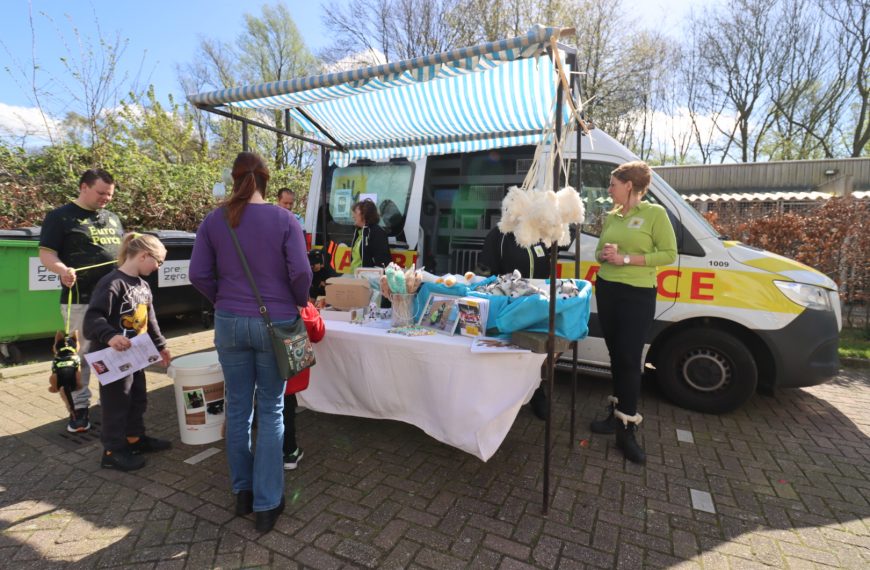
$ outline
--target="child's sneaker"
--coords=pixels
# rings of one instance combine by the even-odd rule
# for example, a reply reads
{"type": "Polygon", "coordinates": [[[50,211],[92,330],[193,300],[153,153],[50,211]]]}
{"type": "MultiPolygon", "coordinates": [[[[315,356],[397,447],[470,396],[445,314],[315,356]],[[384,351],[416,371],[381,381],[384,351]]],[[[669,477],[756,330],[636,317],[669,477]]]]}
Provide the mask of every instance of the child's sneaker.
{"type": "Polygon", "coordinates": [[[101,468],[116,469],[122,471],[133,471],[144,467],[146,461],[143,457],[133,455],[128,449],[121,451],[111,451],[105,450],[102,456],[101,463],[101,468]]]}
{"type": "Polygon", "coordinates": [[[89,420],[89,410],[85,408],[75,410],[75,418],[71,414],[67,427],[67,431],[71,433],[80,433],[87,432],[91,427],[89,420]]]}
{"type": "Polygon", "coordinates": [[[297,468],[299,462],[302,458],[304,454],[301,448],[297,448],[294,452],[290,453],[284,454],[283,458],[285,470],[293,470],[297,468]]]}
{"type": "Polygon", "coordinates": [[[172,447],[171,441],[163,440],[145,435],[140,437],[138,441],[134,443],[128,444],[128,450],[134,455],[139,455],[143,453],[148,453],[167,450],[172,447]]]}

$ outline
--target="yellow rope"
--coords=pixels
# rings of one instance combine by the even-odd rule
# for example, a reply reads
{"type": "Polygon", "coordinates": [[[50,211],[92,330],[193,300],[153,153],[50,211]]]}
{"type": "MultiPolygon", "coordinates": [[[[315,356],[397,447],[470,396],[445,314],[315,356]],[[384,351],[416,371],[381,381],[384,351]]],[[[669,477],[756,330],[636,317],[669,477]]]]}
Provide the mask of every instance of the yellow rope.
{"type": "MultiPolygon", "coordinates": [[[[556,36],[550,36],[550,45],[552,52],[552,56],[555,63],[561,84],[567,96],[567,100],[570,108],[575,119],[585,134],[589,135],[589,130],[587,126],[575,104],[568,80],[559,53],[556,36]]],[[[564,29],[562,35],[566,35],[564,29]]]]}
{"type": "MultiPolygon", "coordinates": [[[[69,335],[70,332],[69,328],[71,317],[72,294],[73,286],[68,289],[68,295],[67,312],[65,326],[65,335],[69,335]]],[[[116,263],[115,260],[79,268],[73,268],[74,272],[76,273],[116,263]]],[[[77,282],[73,287],[78,287],[77,282]]]]}

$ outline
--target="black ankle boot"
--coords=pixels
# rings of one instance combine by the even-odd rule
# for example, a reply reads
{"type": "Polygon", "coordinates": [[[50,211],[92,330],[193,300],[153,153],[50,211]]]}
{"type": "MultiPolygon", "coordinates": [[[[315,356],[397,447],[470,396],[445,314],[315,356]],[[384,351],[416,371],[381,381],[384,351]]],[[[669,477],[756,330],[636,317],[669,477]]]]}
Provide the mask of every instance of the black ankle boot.
{"type": "Polygon", "coordinates": [[[543,386],[539,386],[535,391],[530,401],[530,407],[536,417],[541,420],[546,421],[549,415],[549,402],[543,386]]]}
{"type": "Polygon", "coordinates": [[[268,532],[272,530],[279,516],[283,511],[285,507],[285,501],[283,495],[280,504],[276,507],[270,510],[257,512],[255,514],[255,527],[258,532],[268,532]]]}
{"type": "Polygon", "coordinates": [[[244,516],[253,512],[253,490],[241,490],[236,495],[236,503],[235,512],[237,516],[244,516]]]}
{"type": "Polygon", "coordinates": [[[641,464],[645,464],[646,458],[645,452],[636,439],[637,424],[633,423],[624,424],[619,420],[616,432],[616,447],[621,449],[625,458],[634,463],[641,464]]]}
{"type": "Polygon", "coordinates": [[[614,416],[615,407],[618,401],[614,396],[609,396],[607,405],[608,415],[605,419],[593,421],[590,424],[590,428],[591,432],[601,434],[614,434],[620,423],[614,416]]]}

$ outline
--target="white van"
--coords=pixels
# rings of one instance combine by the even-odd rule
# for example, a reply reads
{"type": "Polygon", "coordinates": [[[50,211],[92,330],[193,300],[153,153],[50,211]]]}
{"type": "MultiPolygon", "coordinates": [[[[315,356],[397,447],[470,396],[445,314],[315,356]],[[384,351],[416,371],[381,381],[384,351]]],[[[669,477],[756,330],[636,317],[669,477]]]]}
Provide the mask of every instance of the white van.
{"type": "MultiPolygon", "coordinates": [[[[645,199],[665,206],[675,227],[679,254],[676,264],[659,268],[656,318],[647,342],[646,361],[667,397],[684,408],[718,414],[740,407],[757,389],[771,394],[774,389],[816,385],[838,373],[838,339],[841,326],[840,304],[836,284],[825,275],[798,262],[722,237],[657,174],[645,199]]],[[[474,269],[486,233],[499,221],[501,200],[510,186],[521,184],[532,162],[534,147],[515,147],[468,154],[433,156],[419,161],[361,162],[340,168],[314,169],[306,215],[306,230],[313,235],[315,245],[323,245],[322,222],[318,217],[321,195],[328,196],[327,239],[340,245],[332,251],[335,268],[343,273],[349,270],[353,226],[349,208],[355,200],[370,197],[381,209],[381,225],[388,231],[394,260],[405,266],[423,266],[435,273],[460,273],[474,269]]],[[[612,207],[607,190],[610,172],[621,163],[637,159],[630,151],[601,131],[583,137],[582,167],[587,218],[582,228],[580,277],[594,282],[599,263],[593,259],[603,214],[612,207]]],[[[593,301],[589,337],[580,342],[578,362],[585,372],[608,373],[609,361],[593,301]]],[[[570,277],[574,275],[573,244],[560,254],[560,276],[570,277]]],[[[566,155],[573,158],[575,148],[571,145],[566,155]]],[[[570,364],[563,355],[560,365],[570,364]]]]}

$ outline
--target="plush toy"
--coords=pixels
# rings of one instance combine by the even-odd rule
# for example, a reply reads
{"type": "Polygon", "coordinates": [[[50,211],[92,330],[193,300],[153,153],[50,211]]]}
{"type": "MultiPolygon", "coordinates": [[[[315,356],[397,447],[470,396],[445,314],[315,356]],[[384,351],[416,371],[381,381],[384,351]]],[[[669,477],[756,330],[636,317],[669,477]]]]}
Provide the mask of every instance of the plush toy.
{"type": "Polygon", "coordinates": [[[75,408],[72,397],[72,392],[82,388],[79,349],[78,331],[76,329],[67,335],[62,331],[57,331],[53,347],[54,358],[52,364],[52,373],[50,377],[50,384],[49,391],[53,393],[59,392],[72,417],[75,419],[75,408]]]}
{"type": "Polygon", "coordinates": [[[564,299],[575,297],[579,295],[579,288],[573,280],[566,280],[557,280],[557,294],[559,298],[564,299]]]}
{"type": "Polygon", "coordinates": [[[521,274],[517,269],[511,274],[507,274],[501,275],[493,282],[487,285],[478,287],[476,290],[492,295],[499,296],[506,296],[515,298],[538,294],[548,296],[547,292],[535,286],[527,279],[523,278],[521,274]]]}
{"type": "Polygon", "coordinates": [[[511,187],[502,203],[502,216],[498,226],[502,233],[513,233],[518,244],[523,247],[531,247],[542,241],[548,246],[554,243],[565,246],[570,243],[569,224],[574,223],[582,223],[584,216],[584,206],[577,192],[571,186],[560,189],[558,193],[551,190],[539,190],[532,188],[511,187]]]}

